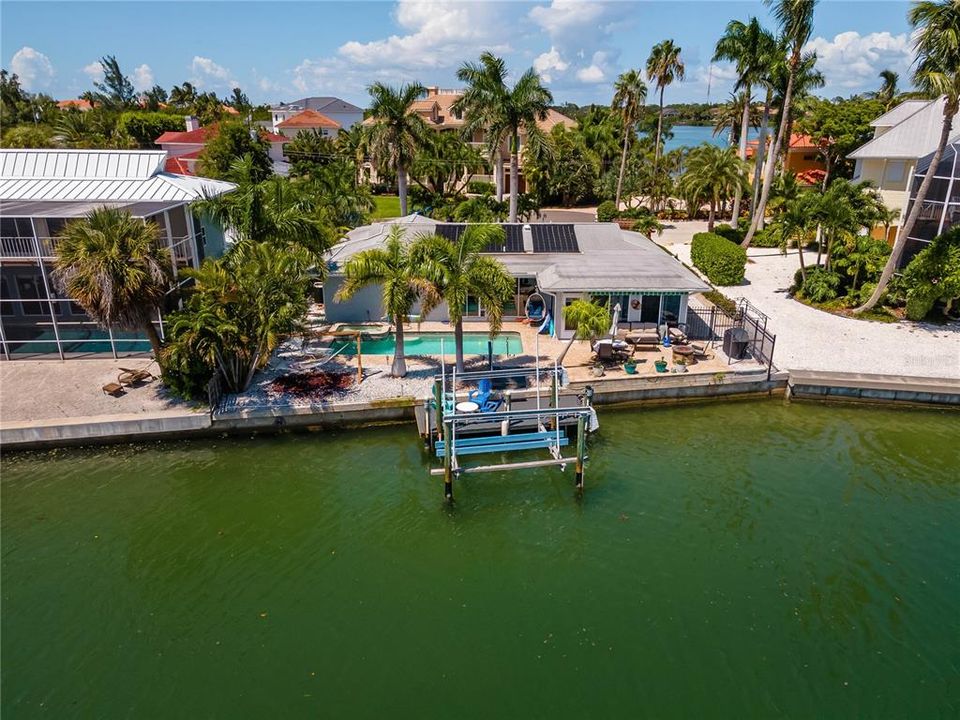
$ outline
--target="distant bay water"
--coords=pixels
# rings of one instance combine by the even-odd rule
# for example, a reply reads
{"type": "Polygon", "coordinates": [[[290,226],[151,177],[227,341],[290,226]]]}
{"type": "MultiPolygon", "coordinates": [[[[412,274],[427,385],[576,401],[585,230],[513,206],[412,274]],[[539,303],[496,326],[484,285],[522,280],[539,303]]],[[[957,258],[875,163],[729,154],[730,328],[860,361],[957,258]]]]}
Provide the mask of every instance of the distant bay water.
{"type": "MultiPolygon", "coordinates": [[[[729,129],[725,130],[715,135],[713,126],[674,125],[671,129],[673,137],[665,142],[666,152],[682,147],[694,147],[704,143],[724,147],[729,145],[729,129]]],[[[748,139],[753,139],[757,137],[757,131],[751,129],[748,134],[748,139]]]]}

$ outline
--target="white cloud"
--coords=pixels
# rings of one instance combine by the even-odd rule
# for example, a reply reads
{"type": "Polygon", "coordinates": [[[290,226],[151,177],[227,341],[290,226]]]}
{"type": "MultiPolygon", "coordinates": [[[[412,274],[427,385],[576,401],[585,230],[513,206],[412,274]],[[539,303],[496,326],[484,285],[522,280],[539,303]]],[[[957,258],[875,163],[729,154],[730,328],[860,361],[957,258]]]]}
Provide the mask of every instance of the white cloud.
{"type": "Polygon", "coordinates": [[[563,73],[569,67],[569,63],[563,60],[558,50],[552,45],[550,50],[541,54],[534,59],[533,67],[545,83],[551,83],[554,73],[563,73]]]}
{"type": "Polygon", "coordinates": [[[536,6],[529,11],[529,18],[550,34],[555,35],[587,28],[591,25],[595,25],[604,14],[605,10],[604,3],[584,0],[553,0],[549,6],[536,6]]]}
{"type": "Polygon", "coordinates": [[[151,89],[154,84],[154,76],[152,70],[148,64],[142,64],[133,71],[133,84],[136,90],[143,91],[151,89]]]}
{"type": "Polygon", "coordinates": [[[577,84],[596,84],[610,81],[616,76],[619,49],[613,46],[611,34],[629,20],[632,9],[625,3],[578,0],[553,0],[547,5],[537,5],[528,12],[528,19],[551,39],[550,52],[541,54],[535,61],[534,67],[545,76],[545,80],[563,89],[573,87],[577,84]],[[554,58],[559,59],[562,67],[550,62],[554,58]]]}
{"type": "Polygon", "coordinates": [[[827,93],[831,87],[857,91],[876,88],[879,84],[877,76],[880,71],[888,68],[900,73],[903,79],[901,84],[906,85],[906,75],[913,59],[912,41],[907,33],[895,35],[885,31],[861,35],[855,31],[847,31],[836,35],[831,41],[817,36],[804,47],[804,51],[815,51],[818,57],[817,66],[825,75],[827,93]]]}
{"type": "Polygon", "coordinates": [[[92,82],[97,82],[102,81],[104,74],[103,67],[99,61],[93,61],[82,68],[82,72],[89,76],[92,82]]]}
{"type": "Polygon", "coordinates": [[[395,11],[395,20],[408,33],[368,42],[350,41],[340,46],[338,53],[340,58],[358,65],[381,67],[387,62],[394,66],[408,69],[452,67],[459,65],[463,58],[478,55],[483,49],[501,53],[509,51],[509,44],[504,42],[505,28],[509,27],[507,19],[501,16],[502,8],[495,4],[472,2],[452,3],[417,0],[400,0],[395,11]]]}
{"type": "Polygon", "coordinates": [[[196,55],[191,62],[191,71],[193,75],[191,82],[200,89],[217,88],[227,88],[231,89],[240,85],[234,78],[230,70],[218,64],[210,58],[196,55]]]}
{"type": "Polygon", "coordinates": [[[13,56],[10,63],[11,72],[17,75],[24,89],[32,91],[46,87],[55,74],[52,64],[47,56],[31,47],[23,46],[13,56]]]}

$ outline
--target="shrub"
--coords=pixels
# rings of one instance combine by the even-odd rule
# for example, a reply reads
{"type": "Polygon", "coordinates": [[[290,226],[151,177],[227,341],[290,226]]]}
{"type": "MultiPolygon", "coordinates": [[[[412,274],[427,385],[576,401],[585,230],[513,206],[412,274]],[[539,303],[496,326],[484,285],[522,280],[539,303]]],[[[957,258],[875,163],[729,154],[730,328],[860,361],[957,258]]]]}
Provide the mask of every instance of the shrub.
{"type": "Polygon", "coordinates": [[[597,222],[612,222],[620,215],[616,204],[612,201],[607,200],[601,203],[597,209],[597,222]]]}
{"type": "Polygon", "coordinates": [[[618,213],[617,217],[632,219],[641,219],[652,215],[651,210],[645,206],[639,205],[640,206],[628,208],[618,213]]]}
{"type": "Polygon", "coordinates": [[[495,186],[493,183],[479,180],[470,180],[467,185],[467,192],[471,194],[486,195],[494,195],[495,191],[495,186]]]}
{"type": "Polygon", "coordinates": [[[837,297],[837,290],[841,282],[840,276],[836,273],[820,267],[814,267],[807,270],[806,280],[802,282],[801,293],[804,297],[816,303],[822,303],[830,301],[837,297]]]}
{"type": "Polygon", "coordinates": [[[728,225],[717,225],[714,229],[714,234],[718,235],[734,243],[739,244],[744,240],[745,233],[740,231],[739,229],[728,225]]]}
{"type": "Polygon", "coordinates": [[[691,259],[695,267],[704,272],[711,283],[722,286],[737,285],[743,281],[746,262],[746,250],[720,236],[713,233],[704,232],[695,234],[691,246],[691,259]]]}
{"type": "Polygon", "coordinates": [[[762,248],[775,248],[780,246],[781,242],[781,238],[779,233],[775,232],[773,228],[768,227],[756,232],[750,246],[762,248]]]}
{"type": "Polygon", "coordinates": [[[722,310],[731,315],[736,312],[736,302],[716,289],[708,292],[702,293],[703,297],[708,301],[722,310]]]}

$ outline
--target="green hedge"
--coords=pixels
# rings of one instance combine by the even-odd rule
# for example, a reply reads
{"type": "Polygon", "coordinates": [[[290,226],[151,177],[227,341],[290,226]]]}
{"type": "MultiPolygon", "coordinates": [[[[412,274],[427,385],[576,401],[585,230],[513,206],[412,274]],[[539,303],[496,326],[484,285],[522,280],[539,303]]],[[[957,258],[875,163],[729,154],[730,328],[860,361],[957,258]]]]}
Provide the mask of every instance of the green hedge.
{"type": "Polygon", "coordinates": [[[751,246],[761,248],[775,248],[780,246],[781,240],[779,233],[775,232],[774,228],[767,227],[762,230],[758,230],[755,234],[751,242],[751,246]]]}
{"type": "Polygon", "coordinates": [[[741,283],[744,277],[746,260],[746,251],[741,247],[720,236],[713,233],[703,232],[694,235],[691,246],[691,259],[695,267],[703,272],[713,284],[723,286],[737,285],[741,283]]]}
{"type": "Polygon", "coordinates": [[[596,210],[598,222],[612,222],[617,218],[619,214],[617,206],[614,202],[609,200],[601,203],[596,210]]]}
{"type": "Polygon", "coordinates": [[[739,245],[743,240],[745,233],[740,231],[739,229],[728,225],[717,225],[714,229],[713,233],[739,245]]]}

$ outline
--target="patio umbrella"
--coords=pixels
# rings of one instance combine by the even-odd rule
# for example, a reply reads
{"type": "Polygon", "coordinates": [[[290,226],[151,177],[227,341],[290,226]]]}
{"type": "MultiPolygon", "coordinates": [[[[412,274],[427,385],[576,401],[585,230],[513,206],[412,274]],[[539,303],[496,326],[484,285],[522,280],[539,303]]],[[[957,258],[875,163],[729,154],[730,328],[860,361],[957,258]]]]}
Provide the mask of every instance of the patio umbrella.
{"type": "Polygon", "coordinates": [[[621,307],[619,303],[614,306],[612,323],[611,328],[609,332],[610,336],[615,339],[616,334],[621,312],[621,307]]]}

